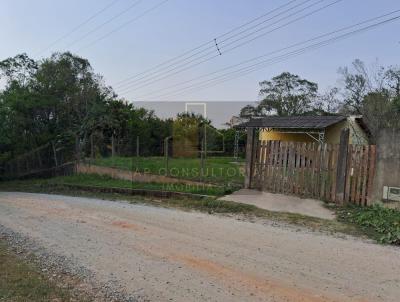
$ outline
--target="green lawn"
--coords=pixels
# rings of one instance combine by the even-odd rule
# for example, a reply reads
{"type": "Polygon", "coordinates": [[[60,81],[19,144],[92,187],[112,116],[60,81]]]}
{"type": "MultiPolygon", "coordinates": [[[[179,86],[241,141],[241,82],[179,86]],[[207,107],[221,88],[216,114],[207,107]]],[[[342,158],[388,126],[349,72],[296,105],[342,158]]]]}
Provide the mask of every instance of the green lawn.
{"type": "MultiPolygon", "coordinates": [[[[208,157],[205,162],[204,173],[202,178],[200,174],[201,166],[201,160],[198,158],[170,158],[168,166],[169,175],[173,177],[185,179],[202,181],[221,184],[223,185],[232,183],[241,185],[244,180],[243,172],[244,164],[244,160],[241,158],[237,164],[232,157],[208,157]]],[[[164,157],[112,157],[107,158],[100,158],[91,160],[91,163],[96,165],[110,167],[160,175],[166,175],[166,161],[164,157]]]]}
{"type": "MultiPolygon", "coordinates": [[[[95,174],[75,174],[77,175],[55,177],[48,179],[37,179],[22,181],[13,181],[13,186],[20,185],[22,190],[24,186],[33,186],[60,185],[65,184],[87,186],[97,186],[99,187],[140,189],[151,190],[171,191],[216,196],[220,196],[231,193],[232,189],[228,187],[219,187],[207,185],[199,185],[175,184],[149,183],[132,182],[127,180],[114,179],[109,176],[103,176],[95,174]]],[[[0,188],[6,189],[8,182],[0,183],[0,188]]]]}

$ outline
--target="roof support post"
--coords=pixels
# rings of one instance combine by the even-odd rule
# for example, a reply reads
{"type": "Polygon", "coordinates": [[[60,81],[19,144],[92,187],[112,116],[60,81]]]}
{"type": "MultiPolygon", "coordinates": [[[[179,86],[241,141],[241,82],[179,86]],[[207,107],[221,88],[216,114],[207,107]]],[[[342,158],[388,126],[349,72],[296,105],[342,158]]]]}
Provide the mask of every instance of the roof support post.
{"type": "Polygon", "coordinates": [[[319,131],[319,135],[318,139],[321,144],[325,142],[325,131],[321,131],[320,133],[319,131]]]}
{"type": "Polygon", "coordinates": [[[254,163],[254,154],[256,137],[255,132],[256,134],[256,129],[254,128],[248,128],[246,129],[247,133],[246,152],[246,156],[245,177],[245,181],[244,186],[246,189],[250,189],[252,184],[252,180],[254,163]]]}

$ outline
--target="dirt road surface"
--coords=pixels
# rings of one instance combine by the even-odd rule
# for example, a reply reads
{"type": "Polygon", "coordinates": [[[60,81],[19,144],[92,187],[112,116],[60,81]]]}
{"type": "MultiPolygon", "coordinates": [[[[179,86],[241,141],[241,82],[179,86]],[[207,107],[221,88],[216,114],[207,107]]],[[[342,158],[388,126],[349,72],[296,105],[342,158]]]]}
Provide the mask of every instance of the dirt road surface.
{"type": "Polygon", "coordinates": [[[136,205],[92,199],[25,193],[0,193],[0,225],[28,237],[57,255],[73,259],[94,274],[97,283],[104,284],[111,280],[124,288],[128,294],[140,301],[292,301],[296,302],[371,301],[399,302],[400,294],[400,250],[392,247],[385,247],[351,238],[343,239],[289,227],[268,225],[240,221],[233,219],[197,213],[191,213],[142,205],[136,205]]]}

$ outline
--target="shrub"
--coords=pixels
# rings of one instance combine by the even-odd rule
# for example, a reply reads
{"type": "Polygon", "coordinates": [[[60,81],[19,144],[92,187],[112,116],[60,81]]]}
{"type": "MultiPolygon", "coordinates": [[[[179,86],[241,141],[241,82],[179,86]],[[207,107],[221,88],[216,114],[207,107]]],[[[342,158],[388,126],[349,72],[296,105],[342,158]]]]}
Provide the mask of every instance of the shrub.
{"type": "Polygon", "coordinates": [[[375,237],[380,243],[400,245],[400,211],[393,209],[386,208],[381,205],[375,205],[373,206],[364,208],[353,206],[338,210],[338,217],[340,220],[356,224],[362,227],[366,231],[375,233],[375,237]]]}

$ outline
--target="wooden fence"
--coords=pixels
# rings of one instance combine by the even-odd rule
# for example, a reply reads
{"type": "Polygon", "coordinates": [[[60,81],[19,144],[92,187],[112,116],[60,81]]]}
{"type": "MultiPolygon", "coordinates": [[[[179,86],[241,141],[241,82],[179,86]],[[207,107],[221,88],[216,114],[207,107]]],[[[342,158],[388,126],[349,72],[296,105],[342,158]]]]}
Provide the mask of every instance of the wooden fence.
{"type": "Polygon", "coordinates": [[[252,188],[278,193],[293,194],[303,197],[314,198],[338,203],[349,202],[361,205],[368,205],[370,201],[375,165],[376,147],[372,145],[347,145],[340,145],[275,141],[263,141],[257,143],[253,151],[250,183],[252,188]]]}

